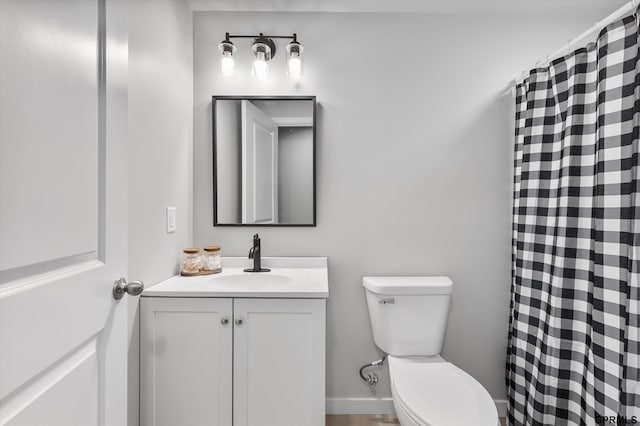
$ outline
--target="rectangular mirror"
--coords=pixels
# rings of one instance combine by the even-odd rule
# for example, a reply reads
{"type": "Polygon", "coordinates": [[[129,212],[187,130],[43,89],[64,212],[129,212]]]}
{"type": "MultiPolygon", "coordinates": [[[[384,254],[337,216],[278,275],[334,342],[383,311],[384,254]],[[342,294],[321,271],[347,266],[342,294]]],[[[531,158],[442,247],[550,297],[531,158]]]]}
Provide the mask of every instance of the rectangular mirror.
{"type": "Polygon", "coordinates": [[[315,96],[299,97],[290,96],[268,97],[214,96],[212,100],[213,137],[214,226],[316,226],[315,163],[315,129],[316,101],[315,96]]]}

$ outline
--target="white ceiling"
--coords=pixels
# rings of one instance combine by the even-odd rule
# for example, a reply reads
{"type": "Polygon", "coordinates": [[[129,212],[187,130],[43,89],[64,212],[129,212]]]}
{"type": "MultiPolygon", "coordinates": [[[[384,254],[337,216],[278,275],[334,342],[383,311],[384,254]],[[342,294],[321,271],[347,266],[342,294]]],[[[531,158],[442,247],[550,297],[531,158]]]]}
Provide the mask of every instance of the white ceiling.
{"type": "Polygon", "coordinates": [[[527,13],[539,13],[553,11],[560,13],[583,12],[603,12],[603,17],[626,4],[629,0],[187,0],[191,8],[195,11],[237,11],[282,12],[286,11],[297,12],[400,12],[423,13],[506,13],[510,14],[527,13]]]}

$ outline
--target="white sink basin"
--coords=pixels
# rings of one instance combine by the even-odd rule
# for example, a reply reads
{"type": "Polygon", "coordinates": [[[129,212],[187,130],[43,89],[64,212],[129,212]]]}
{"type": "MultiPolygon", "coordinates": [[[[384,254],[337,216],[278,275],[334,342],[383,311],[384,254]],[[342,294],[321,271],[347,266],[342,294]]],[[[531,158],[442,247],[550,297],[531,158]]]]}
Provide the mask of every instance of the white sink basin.
{"type": "Polygon", "coordinates": [[[322,257],[296,257],[291,258],[267,257],[262,259],[262,267],[271,269],[271,272],[244,272],[245,268],[253,267],[252,261],[246,258],[223,257],[222,262],[222,272],[218,274],[192,277],[186,277],[176,276],[145,289],[142,296],[161,297],[249,297],[272,298],[328,298],[328,282],[327,259],[322,257]]]}
{"type": "Polygon", "coordinates": [[[289,276],[278,274],[271,272],[248,273],[243,271],[244,272],[225,275],[214,276],[210,278],[210,283],[218,288],[228,287],[231,289],[238,289],[257,288],[267,289],[280,288],[284,286],[290,286],[292,283],[292,278],[289,276]]]}

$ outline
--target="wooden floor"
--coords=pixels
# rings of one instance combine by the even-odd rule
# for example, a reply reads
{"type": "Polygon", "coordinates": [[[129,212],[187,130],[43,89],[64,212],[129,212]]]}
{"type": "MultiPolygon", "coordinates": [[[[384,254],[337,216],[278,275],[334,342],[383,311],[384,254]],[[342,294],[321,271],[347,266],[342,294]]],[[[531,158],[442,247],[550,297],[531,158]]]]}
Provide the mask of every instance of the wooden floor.
{"type": "MultiPolygon", "coordinates": [[[[395,415],[385,414],[380,415],[326,415],[326,426],[375,426],[400,425],[395,415]]],[[[506,426],[506,419],[502,417],[500,419],[502,425],[506,426]]]]}

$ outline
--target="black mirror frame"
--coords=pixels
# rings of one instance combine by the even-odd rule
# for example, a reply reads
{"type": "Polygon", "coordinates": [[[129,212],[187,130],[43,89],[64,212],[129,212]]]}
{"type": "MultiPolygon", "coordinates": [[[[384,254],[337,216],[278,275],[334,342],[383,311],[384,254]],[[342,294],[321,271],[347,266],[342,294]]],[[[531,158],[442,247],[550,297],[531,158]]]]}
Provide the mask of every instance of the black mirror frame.
{"type": "Polygon", "coordinates": [[[213,178],[213,225],[227,227],[316,227],[317,206],[316,197],[316,188],[317,184],[316,177],[316,171],[317,167],[316,160],[316,138],[317,126],[316,115],[317,107],[316,96],[214,96],[212,98],[211,111],[212,109],[212,128],[213,178]],[[312,223],[306,224],[255,224],[233,223],[218,223],[218,202],[217,198],[218,190],[217,171],[216,108],[218,100],[258,100],[262,101],[277,100],[307,100],[312,101],[313,109],[312,149],[313,151],[313,216],[312,223]]]}

